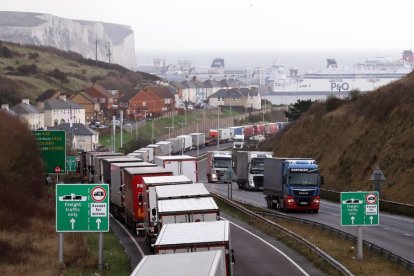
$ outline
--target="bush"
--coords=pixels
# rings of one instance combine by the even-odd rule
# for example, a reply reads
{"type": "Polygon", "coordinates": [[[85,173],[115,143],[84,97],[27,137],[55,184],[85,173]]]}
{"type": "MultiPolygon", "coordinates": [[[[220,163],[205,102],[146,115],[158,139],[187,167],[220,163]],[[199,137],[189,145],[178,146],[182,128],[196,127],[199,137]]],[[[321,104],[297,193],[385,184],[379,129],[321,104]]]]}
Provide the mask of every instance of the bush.
{"type": "Polygon", "coordinates": [[[0,56],[7,58],[13,58],[12,51],[11,53],[10,49],[5,46],[1,46],[3,47],[0,47],[0,56]]]}
{"type": "Polygon", "coordinates": [[[343,103],[344,102],[340,99],[334,96],[328,96],[326,100],[325,105],[327,111],[330,112],[336,109],[342,105],[343,103]]]}
{"type": "Polygon", "coordinates": [[[68,83],[69,81],[67,75],[63,72],[58,69],[54,69],[53,71],[48,73],[47,75],[56,79],[63,83],[68,83]]]}
{"type": "Polygon", "coordinates": [[[22,74],[22,75],[27,76],[33,75],[38,73],[38,67],[34,64],[28,65],[24,64],[17,67],[17,71],[22,74]]]}
{"type": "Polygon", "coordinates": [[[37,52],[31,53],[33,52],[30,52],[28,53],[29,59],[35,59],[39,58],[39,54],[37,52]]]}
{"type": "Polygon", "coordinates": [[[353,90],[351,90],[349,94],[349,97],[351,101],[355,101],[359,99],[361,95],[361,92],[357,89],[353,90]]]}

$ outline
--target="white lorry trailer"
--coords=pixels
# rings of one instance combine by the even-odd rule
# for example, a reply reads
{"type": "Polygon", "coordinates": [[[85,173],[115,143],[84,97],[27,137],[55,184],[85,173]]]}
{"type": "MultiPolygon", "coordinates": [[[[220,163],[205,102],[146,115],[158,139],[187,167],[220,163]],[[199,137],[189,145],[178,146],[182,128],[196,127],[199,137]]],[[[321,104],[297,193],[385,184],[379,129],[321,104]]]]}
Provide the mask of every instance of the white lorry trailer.
{"type": "Polygon", "coordinates": [[[197,176],[197,160],[195,157],[186,155],[178,155],[176,156],[155,156],[154,163],[158,166],[160,166],[172,171],[174,175],[184,175],[194,182],[197,182],[198,177],[197,176]]]}
{"type": "Polygon", "coordinates": [[[165,224],[162,229],[155,243],[155,252],[158,254],[172,254],[197,251],[221,250],[225,257],[226,275],[233,275],[234,254],[231,245],[229,221],[215,221],[213,222],[182,223],[172,224],[165,224]]]}
{"type": "Polygon", "coordinates": [[[131,274],[131,276],[143,276],[156,275],[161,276],[165,275],[174,276],[226,276],[226,270],[223,251],[218,250],[214,250],[212,251],[197,252],[172,254],[154,255],[144,256],[138,265],[131,274]]]}

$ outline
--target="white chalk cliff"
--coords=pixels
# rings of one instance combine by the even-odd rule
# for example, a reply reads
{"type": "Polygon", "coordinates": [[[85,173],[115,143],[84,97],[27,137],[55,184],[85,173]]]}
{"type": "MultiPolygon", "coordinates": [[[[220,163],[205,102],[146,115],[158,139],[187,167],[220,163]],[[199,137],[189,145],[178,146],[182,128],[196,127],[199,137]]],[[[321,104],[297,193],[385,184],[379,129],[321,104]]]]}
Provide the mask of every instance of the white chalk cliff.
{"type": "Polygon", "coordinates": [[[97,54],[98,60],[108,62],[108,46],[110,49],[111,55],[110,59],[112,63],[116,63],[131,69],[136,67],[136,61],[134,35],[133,31],[129,26],[109,23],[77,20],[66,19],[46,14],[19,12],[0,11],[0,40],[26,44],[50,46],[63,50],[76,52],[87,58],[95,59],[97,49],[97,54]],[[95,42],[98,41],[97,47],[95,42]]]}

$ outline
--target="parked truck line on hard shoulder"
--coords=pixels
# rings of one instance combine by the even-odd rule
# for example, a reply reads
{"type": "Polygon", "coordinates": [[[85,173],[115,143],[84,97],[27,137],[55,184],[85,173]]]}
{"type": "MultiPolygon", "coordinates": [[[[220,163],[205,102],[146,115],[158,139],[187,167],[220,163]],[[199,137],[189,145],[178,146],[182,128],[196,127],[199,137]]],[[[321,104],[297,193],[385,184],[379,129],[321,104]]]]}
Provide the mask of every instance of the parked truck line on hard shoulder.
{"type": "Polygon", "coordinates": [[[264,166],[264,162],[265,158],[272,157],[272,152],[246,151],[234,151],[232,157],[233,165],[233,169],[236,175],[237,182],[239,189],[248,189],[246,190],[255,189],[263,189],[264,166]]]}
{"type": "Polygon", "coordinates": [[[266,158],[264,164],[264,185],[263,194],[264,192],[268,208],[278,209],[282,211],[298,210],[303,211],[310,211],[316,213],[318,212],[320,203],[320,187],[323,183],[323,178],[320,174],[319,167],[315,160],[306,158],[278,158],[266,158]]]}

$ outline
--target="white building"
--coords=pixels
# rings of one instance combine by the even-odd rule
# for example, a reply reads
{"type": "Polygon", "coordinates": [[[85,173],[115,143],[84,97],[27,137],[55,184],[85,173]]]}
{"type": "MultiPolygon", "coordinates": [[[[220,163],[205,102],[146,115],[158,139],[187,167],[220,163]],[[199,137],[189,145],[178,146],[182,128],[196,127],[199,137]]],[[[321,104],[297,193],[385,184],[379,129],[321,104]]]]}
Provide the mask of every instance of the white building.
{"type": "Polygon", "coordinates": [[[260,95],[256,89],[242,88],[234,88],[230,89],[222,89],[210,96],[208,100],[210,105],[215,107],[220,106],[228,106],[248,108],[254,109],[256,110],[261,109],[261,99],[260,95]]]}
{"type": "Polygon", "coordinates": [[[35,106],[30,104],[29,99],[23,99],[22,102],[12,107],[11,110],[17,114],[21,118],[26,122],[31,130],[41,129],[44,128],[44,113],[38,110],[35,106]]]}
{"type": "Polygon", "coordinates": [[[93,151],[98,147],[99,143],[99,133],[80,123],[72,123],[74,124],[67,123],[63,123],[53,127],[49,127],[48,129],[57,130],[65,130],[66,134],[67,144],[74,150],[93,151]]]}
{"type": "Polygon", "coordinates": [[[45,127],[51,127],[56,126],[63,123],[76,123],[85,124],[85,108],[78,104],[66,99],[65,95],[59,97],[59,99],[49,99],[44,102],[44,123],[45,127]]]}

